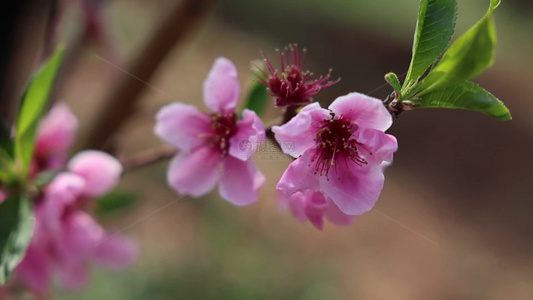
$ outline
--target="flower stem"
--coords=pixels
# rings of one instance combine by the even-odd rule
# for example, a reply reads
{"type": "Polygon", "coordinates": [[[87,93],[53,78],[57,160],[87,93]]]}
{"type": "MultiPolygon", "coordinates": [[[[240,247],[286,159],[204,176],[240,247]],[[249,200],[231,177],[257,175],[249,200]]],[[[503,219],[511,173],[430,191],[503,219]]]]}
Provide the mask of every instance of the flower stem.
{"type": "MultiPolygon", "coordinates": [[[[289,122],[292,118],[296,116],[300,107],[301,106],[290,106],[285,109],[285,110],[281,119],[281,123],[279,124],[280,126],[285,124],[289,122]]],[[[281,150],[281,147],[275,138],[275,136],[273,132],[272,131],[272,126],[270,126],[266,128],[266,132],[265,133],[267,138],[271,140],[276,147],[281,150]]]]}
{"type": "Polygon", "coordinates": [[[281,125],[288,123],[291,119],[297,115],[299,107],[300,108],[302,107],[300,106],[290,106],[286,108],[284,112],[281,125]]]}

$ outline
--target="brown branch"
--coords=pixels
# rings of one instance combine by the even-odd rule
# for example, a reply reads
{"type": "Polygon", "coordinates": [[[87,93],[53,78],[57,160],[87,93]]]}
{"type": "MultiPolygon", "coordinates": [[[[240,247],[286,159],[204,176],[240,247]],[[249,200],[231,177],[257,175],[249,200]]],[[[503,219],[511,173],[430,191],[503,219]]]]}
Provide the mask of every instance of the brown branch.
{"type": "Polygon", "coordinates": [[[176,44],[183,41],[185,37],[199,25],[215,2],[215,0],[182,0],[170,12],[157,28],[153,35],[139,55],[131,63],[127,70],[131,74],[137,78],[135,78],[128,74],[123,75],[105,100],[101,115],[99,115],[85,143],[82,148],[103,149],[106,143],[118,130],[123,122],[131,116],[142,92],[147,87],[143,82],[148,82],[165,57],[176,44]]]}
{"type": "Polygon", "coordinates": [[[177,154],[177,148],[170,146],[165,146],[160,148],[152,149],[145,151],[130,157],[124,158],[120,160],[123,166],[125,172],[129,171],[146,166],[168,159],[177,154]]]}

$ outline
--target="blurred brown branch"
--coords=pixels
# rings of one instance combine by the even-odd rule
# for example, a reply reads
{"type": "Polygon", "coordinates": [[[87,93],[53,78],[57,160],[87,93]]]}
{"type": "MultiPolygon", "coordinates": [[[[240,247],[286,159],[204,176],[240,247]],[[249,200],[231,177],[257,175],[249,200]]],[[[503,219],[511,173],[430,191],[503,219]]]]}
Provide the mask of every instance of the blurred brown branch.
{"type": "Polygon", "coordinates": [[[132,156],[120,159],[121,163],[123,166],[125,172],[149,165],[168,159],[177,154],[177,149],[172,146],[167,145],[159,148],[147,150],[144,152],[139,153],[132,156]]]}
{"type": "Polygon", "coordinates": [[[105,146],[107,141],[119,130],[121,124],[131,116],[142,92],[147,87],[142,81],[149,82],[152,76],[166,56],[175,45],[183,41],[186,36],[197,27],[206,16],[216,0],[182,0],[175,6],[157,28],[152,37],[138,56],[133,60],[127,69],[129,73],[135,75],[136,78],[126,74],[119,78],[117,83],[104,102],[104,106],[93,127],[90,131],[86,141],[81,148],[101,149],[109,152],[111,147],[105,146]]]}
{"type": "MultiPolygon", "coordinates": [[[[81,0],[81,12],[84,18],[81,22],[81,27],[72,40],[68,43],[63,62],[57,77],[53,93],[50,100],[51,103],[57,100],[57,96],[62,86],[80,60],[83,56],[84,48],[90,44],[94,44],[102,54],[115,64],[120,65],[122,62],[118,54],[111,32],[105,12],[105,1],[101,0],[81,0]]],[[[53,20],[52,29],[47,40],[48,46],[44,48],[48,53],[52,53],[56,46],[59,27],[61,27],[67,7],[72,6],[73,2],[68,3],[64,3],[58,10],[53,20]]],[[[112,71],[118,72],[116,69],[112,71]]]]}

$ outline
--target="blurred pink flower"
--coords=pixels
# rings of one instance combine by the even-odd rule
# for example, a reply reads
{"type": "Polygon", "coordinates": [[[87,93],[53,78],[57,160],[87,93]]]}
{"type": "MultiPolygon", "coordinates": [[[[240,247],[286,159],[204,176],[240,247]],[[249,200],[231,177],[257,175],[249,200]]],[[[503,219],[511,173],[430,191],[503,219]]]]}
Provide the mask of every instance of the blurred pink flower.
{"type": "Polygon", "coordinates": [[[310,190],[306,190],[301,192],[297,192],[291,195],[288,199],[281,195],[280,198],[280,204],[283,206],[288,206],[295,218],[303,223],[310,221],[317,229],[322,230],[323,228],[324,218],[337,225],[350,225],[354,220],[356,216],[344,214],[330,199],[325,197],[321,192],[310,190]]]}
{"type": "Polygon", "coordinates": [[[243,118],[239,121],[235,111],[240,91],[236,68],[231,61],[225,58],[217,58],[204,83],[204,103],[211,110],[210,114],[201,112],[194,106],[181,103],[173,103],[161,108],[156,117],[155,133],[164,140],[176,146],[181,152],[171,161],[168,170],[168,183],[179,193],[198,197],[209,193],[218,181],[220,195],[228,201],[239,206],[250,204],[258,199],[258,190],[265,183],[265,178],[250,158],[260,144],[265,138],[265,131],[263,123],[253,111],[245,109],[242,114],[243,118]]]}
{"type": "Polygon", "coordinates": [[[272,127],[276,138],[285,153],[297,158],[284,173],[277,185],[277,189],[287,198],[298,192],[310,189],[320,191],[335,203],[342,212],[349,215],[359,215],[371,209],[378,198],[384,183],[384,177],[381,165],[383,161],[392,161],[393,154],[397,149],[397,141],[393,136],[383,133],[392,123],[392,117],[380,100],[358,93],[352,93],[338,98],[330,105],[328,110],[321,108],[318,102],[308,105],[302,109],[300,113],[285,125],[272,127]]]}
{"type": "Polygon", "coordinates": [[[72,113],[66,104],[62,103],[58,103],[44,116],[39,125],[36,137],[36,143],[34,165],[34,172],[45,170],[57,170],[63,168],[67,161],[69,151],[73,144],[78,126],[78,120],[72,113]]]}
{"type": "Polygon", "coordinates": [[[68,172],[59,173],[46,188],[42,197],[36,201],[35,206],[36,226],[34,235],[27,253],[23,260],[16,270],[16,274],[31,288],[39,293],[44,293],[48,288],[52,276],[57,272],[64,286],[69,289],[80,289],[85,285],[88,279],[88,264],[94,262],[111,269],[118,269],[131,264],[136,256],[136,247],[132,242],[121,237],[106,232],[83,208],[92,201],[94,197],[101,196],[109,191],[117,183],[122,171],[122,167],[116,159],[105,153],[97,151],[84,151],[72,158],[68,165],[68,172]]]}

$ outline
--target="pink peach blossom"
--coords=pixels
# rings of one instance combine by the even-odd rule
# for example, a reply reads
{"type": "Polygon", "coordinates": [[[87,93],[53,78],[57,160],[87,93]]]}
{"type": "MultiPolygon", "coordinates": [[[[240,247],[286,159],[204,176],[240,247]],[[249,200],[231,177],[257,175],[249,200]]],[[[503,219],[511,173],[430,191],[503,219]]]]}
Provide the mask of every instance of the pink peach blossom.
{"type": "Polygon", "coordinates": [[[352,93],[338,98],[325,110],[317,103],[313,103],[303,108],[299,114],[286,124],[273,127],[276,138],[285,153],[297,158],[284,173],[277,185],[277,189],[287,198],[298,192],[309,190],[320,191],[337,206],[344,214],[359,215],[371,209],[378,198],[384,183],[384,177],[381,165],[383,161],[391,161],[397,148],[397,141],[393,136],[383,133],[392,123],[392,117],[380,100],[358,93],[352,93]]]}
{"type": "Polygon", "coordinates": [[[63,172],[57,175],[51,183],[45,188],[43,197],[37,200],[35,206],[36,228],[26,256],[16,270],[16,274],[31,288],[39,293],[43,293],[48,289],[52,276],[58,274],[64,286],[69,289],[79,289],[85,286],[88,279],[88,272],[89,263],[93,262],[112,269],[118,269],[131,264],[136,255],[136,247],[132,242],[122,237],[107,233],[83,208],[96,197],[107,193],[118,182],[122,169],[120,163],[114,158],[107,154],[97,151],[85,151],[72,158],[68,165],[68,172],[63,172]]]}
{"type": "Polygon", "coordinates": [[[155,133],[165,141],[171,143],[181,151],[171,162],[168,169],[168,183],[179,193],[196,197],[207,194],[218,182],[220,195],[228,201],[239,206],[250,204],[258,199],[258,191],[265,181],[263,174],[258,170],[250,158],[260,144],[265,138],[264,125],[253,111],[245,109],[242,114],[242,119],[238,120],[235,110],[240,92],[236,68],[231,61],[225,58],[217,58],[203,85],[204,103],[212,112],[206,113],[201,112],[194,106],[181,103],[172,103],[162,108],[156,117],[155,133]]]}
{"type": "Polygon", "coordinates": [[[319,230],[323,230],[324,219],[328,220],[332,223],[338,225],[349,225],[354,221],[355,216],[345,214],[328,198],[324,196],[321,192],[310,190],[301,191],[297,192],[291,195],[288,199],[281,195],[280,198],[281,205],[288,207],[296,219],[303,223],[308,221],[319,230]]]}
{"type": "Polygon", "coordinates": [[[121,164],[114,158],[103,152],[97,151],[83,151],[72,157],[67,166],[70,171],[82,177],[85,182],[85,195],[93,197],[97,196],[101,196],[106,193],[118,184],[122,170],[121,164]]]}
{"type": "Polygon", "coordinates": [[[78,120],[72,113],[66,104],[62,103],[58,103],[44,116],[39,125],[36,137],[36,143],[34,164],[37,171],[46,170],[57,170],[64,167],[68,158],[68,152],[73,144],[78,126],[78,120]]]}

